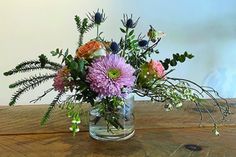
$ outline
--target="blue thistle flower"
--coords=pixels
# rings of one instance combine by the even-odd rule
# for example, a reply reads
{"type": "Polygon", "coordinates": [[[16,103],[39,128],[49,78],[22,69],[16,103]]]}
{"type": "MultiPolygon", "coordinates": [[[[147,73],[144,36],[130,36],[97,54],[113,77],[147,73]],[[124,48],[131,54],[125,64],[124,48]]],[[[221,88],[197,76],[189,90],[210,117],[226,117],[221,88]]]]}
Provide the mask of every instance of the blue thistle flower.
{"type": "Polygon", "coordinates": [[[98,12],[96,14],[95,12],[94,20],[96,24],[100,24],[102,20],[102,14],[98,12]]]}
{"type": "Polygon", "coordinates": [[[105,21],[106,19],[105,14],[102,9],[102,13],[101,11],[100,13],[98,8],[97,12],[93,12],[93,14],[89,13],[89,15],[87,15],[88,19],[94,23],[98,25],[99,25],[105,21]]]}
{"type": "Polygon", "coordinates": [[[132,18],[132,13],[130,17],[130,19],[126,13],[125,15],[124,13],[123,18],[121,21],[124,27],[129,28],[135,28],[138,22],[139,18],[134,22],[134,20],[132,18]]]}
{"type": "Polygon", "coordinates": [[[147,46],[148,42],[147,40],[140,40],[138,43],[138,44],[140,47],[144,47],[147,46]]]}
{"type": "Polygon", "coordinates": [[[126,23],[126,27],[131,28],[132,28],[133,24],[133,20],[131,19],[132,18],[128,19],[126,23]]]}
{"type": "Polygon", "coordinates": [[[114,54],[118,53],[119,49],[119,47],[117,43],[116,42],[112,42],[110,45],[110,48],[113,54],[114,54]]]}

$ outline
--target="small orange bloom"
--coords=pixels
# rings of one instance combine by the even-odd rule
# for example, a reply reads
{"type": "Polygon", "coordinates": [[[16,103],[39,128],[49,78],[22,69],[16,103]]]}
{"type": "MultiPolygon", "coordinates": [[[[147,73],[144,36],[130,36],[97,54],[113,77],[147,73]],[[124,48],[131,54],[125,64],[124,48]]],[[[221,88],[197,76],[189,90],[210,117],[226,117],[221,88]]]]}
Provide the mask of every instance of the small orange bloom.
{"type": "Polygon", "coordinates": [[[67,68],[67,66],[65,66],[61,68],[58,73],[63,77],[67,77],[69,74],[70,73],[70,69],[67,68]]]}
{"type": "Polygon", "coordinates": [[[79,47],[76,52],[76,57],[79,58],[87,58],[97,50],[101,48],[102,48],[102,44],[100,42],[96,41],[89,41],[89,42],[79,47]]]}

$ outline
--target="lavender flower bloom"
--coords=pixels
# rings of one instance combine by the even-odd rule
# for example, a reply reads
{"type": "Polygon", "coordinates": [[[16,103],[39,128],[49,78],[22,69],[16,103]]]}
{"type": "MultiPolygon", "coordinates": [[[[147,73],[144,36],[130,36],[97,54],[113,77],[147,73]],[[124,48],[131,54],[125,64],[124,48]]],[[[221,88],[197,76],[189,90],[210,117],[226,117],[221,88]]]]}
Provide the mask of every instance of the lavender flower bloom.
{"type": "Polygon", "coordinates": [[[114,54],[111,54],[104,57],[101,57],[93,61],[90,67],[89,67],[87,76],[86,80],[90,83],[90,87],[93,91],[97,92],[99,96],[104,97],[109,96],[107,97],[113,96],[117,96],[121,97],[123,96],[122,91],[123,88],[131,88],[134,84],[135,78],[134,74],[135,70],[132,66],[126,63],[125,64],[125,59],[119,56],[114,54]]]}

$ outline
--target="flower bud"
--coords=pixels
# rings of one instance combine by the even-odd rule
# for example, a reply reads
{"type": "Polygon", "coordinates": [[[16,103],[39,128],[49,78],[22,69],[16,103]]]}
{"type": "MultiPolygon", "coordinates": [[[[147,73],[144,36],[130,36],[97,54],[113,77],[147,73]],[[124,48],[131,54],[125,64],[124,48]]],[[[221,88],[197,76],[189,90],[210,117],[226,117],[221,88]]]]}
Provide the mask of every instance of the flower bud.
{"type": "Polygon", "coordinates": [[[133,20],[131,18],[127,20],[126,25],[127,28],[132,28],[133,26],[133,20]]]}
{"type": "Polygon", "coordinates": [[[118,53],[119,49],[119,47],[117,43],[116,42],[112,42],[110,46],[110,48],[113,54],[114,54],[118,53]]]}
{"type": "Polygon", "coordinates": [[[147,35],[152,42],[155,42],[157,38],[157,32],[151,25],[150,28],[147,34],[147,35]]]}
{"type": "Polygon", "coordinates": [[[140,40],[138,43],[139,46],[141,47],[145,47],[148,43],[148,41],[146,40],[140,40]]]}
{"type": "Polygon", "coordinates": [[[102,16],[101,13],[97,12],[96,14],[95,12],[95,18],[94,16],[95,20],[94,19],[95,23],[99,25],[100,24],[102,20],[102,16]]]}

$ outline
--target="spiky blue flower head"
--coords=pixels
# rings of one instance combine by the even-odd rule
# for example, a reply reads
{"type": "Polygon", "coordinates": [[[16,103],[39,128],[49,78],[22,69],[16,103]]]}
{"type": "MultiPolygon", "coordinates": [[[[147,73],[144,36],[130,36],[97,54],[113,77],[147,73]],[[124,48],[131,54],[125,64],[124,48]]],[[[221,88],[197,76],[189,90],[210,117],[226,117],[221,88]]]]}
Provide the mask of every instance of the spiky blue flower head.
{"type": "Polygon", "coordinates": [[[131,19],[132,18],[128,19],[126,23],[126,27],[131,28],[132,28],[133,24],[133,20],[131,19]]]}
{"type": "Polygon", "coordinates": [[[105,14],[102,9],[101,13],[98,8],[97,12],[93,12],[93,14],[89,13],[87,16],[89,20],[98,25],[99,25],[105,21],[106,19],[105,14]]]}
{"type": "Polygon", "coordinates": [[[138,44],[140,47],[144,47],[147,46],[148,42],[147,40],[140,40],[138,43],[138,44]]]}
{"type": "Polygon", "coordinates": [[[114,54],[118,53],[119,49],[119,45],[115,42],[112,42],[110,46],[110,48],[113,54],[114,54]]]}
{"type": "Polygon", "coordinates": [[[95,23],[99,25],[101,23],[102,19],[102,14],[100,12],[96,12],[94,18],[95,23]]]}
{"type": "Polygon", "coordinates": [[[138,22],[139,18],[134,22],[132,15],[132,13],[130,17],[129,18],[127,14],[124,14],[123,17],[123,19],[121,20],[124,27],[129,28],[135,28],[138,22]]]}

